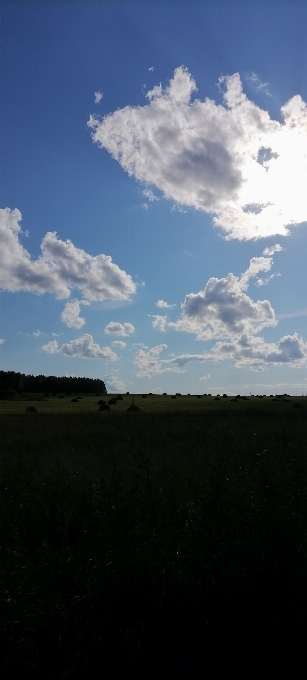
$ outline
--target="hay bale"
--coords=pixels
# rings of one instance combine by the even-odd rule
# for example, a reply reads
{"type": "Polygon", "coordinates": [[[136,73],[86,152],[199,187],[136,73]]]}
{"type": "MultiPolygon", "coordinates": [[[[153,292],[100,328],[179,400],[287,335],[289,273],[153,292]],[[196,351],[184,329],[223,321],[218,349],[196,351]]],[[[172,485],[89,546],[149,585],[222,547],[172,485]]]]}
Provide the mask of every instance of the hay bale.
{"type": "Polygon", "coordinates": [[[117,401],[117,399],[115,398],[111,398],[108,402],[109,405],[116,405],[117,401]]]}
{"type": "Polygon", "coordinates": [[[100,406],[106,404],[106,402],[102,399],[98,401],[98,406],[100,406]]]}
{"type": "Polygon", "coordinates": [[[79,403],[79,400],[77,398],[73,398],[71,401],[71,403],[79,403]]]}
{"type": "Polygon", "coordinates": [[[133,404],[132,404],[128,407],[127,411],[132,412],[141,411],[140,407],[137,406],[133,404]]]}
{"type": "Polygon", "coordinates": [[[107,404],[104,404],[100,405],[98,410],[101,411],[111,410],[110,409],[110,408],[107,404]]]}
{"type": "Polygon", "coordinates": [[[30,406],[25,409],[26,412],[29,412],[34,413],[39,411],[34,407],[34,406],[30,406]]]}

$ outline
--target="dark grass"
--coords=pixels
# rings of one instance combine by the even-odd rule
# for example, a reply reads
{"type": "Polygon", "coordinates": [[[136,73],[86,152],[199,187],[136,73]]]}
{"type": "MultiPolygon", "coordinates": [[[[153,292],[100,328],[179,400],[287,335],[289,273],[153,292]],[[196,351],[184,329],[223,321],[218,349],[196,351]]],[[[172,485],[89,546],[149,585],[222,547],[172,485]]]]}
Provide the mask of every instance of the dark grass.
{"type": "Polygon", "coordinates": [[[129,413],[112,411],[105,413],[3,415],[0,420],[1,471],[1,677],[61,679],[68,678],[212,678],[222,671],[223,677],[250,678],[297,677],[305,650],[306,633],[307,575],[306,408],[278,411],[261,403],[255,412],[224,406],[222,399],[213,410],[129,413]]]}

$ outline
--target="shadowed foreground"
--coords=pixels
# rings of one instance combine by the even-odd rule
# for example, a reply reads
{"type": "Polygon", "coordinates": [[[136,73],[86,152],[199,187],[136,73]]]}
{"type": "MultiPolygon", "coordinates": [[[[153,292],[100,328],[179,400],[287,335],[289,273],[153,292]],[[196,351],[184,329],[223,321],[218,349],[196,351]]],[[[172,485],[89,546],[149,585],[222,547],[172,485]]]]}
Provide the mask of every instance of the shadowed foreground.
{"type": "Polygon", "coordinates": [[[105,678],[215,678],[219,671],[237,678],[298,677],[306,636],[306,559],[307,555],[306,418],[303,411],[284,415],[207,410],[205,414],[100,413],[76,415],[41,415],[36,413],[1,417],[1,557],[2,679],[11,676],[54,679],[98,677],[105,678]]]}

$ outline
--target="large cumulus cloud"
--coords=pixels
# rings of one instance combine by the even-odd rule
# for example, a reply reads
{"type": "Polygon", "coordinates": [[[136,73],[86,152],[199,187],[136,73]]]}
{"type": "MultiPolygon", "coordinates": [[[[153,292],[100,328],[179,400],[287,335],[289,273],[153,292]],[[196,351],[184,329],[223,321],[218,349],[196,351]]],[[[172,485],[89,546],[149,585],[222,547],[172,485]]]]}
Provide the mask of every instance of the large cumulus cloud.
{"type": "Polygon", "coordinates": [[[147,93],[148,105],[135,107],[127,106],[100,119],[91,115],[88,124],[92,131],[93,140],[112,155],[129,175],[146,184],[159,188],[165,197],[180,205],[188,206],[212,214],[214,224],[224,230],[226,238],[253,239],[279,234],[286,235],[291,225],[307,221],[307,107],[300,95],[293,96],[281,109],[282,123],[271,118],[268,112],[259,107],[244,94],[239,73],[221,77],[218,82],[223,95],[223,105],[208,98],[203,101],[191,97],[197,91],[196,84],[188,70],[182,66],[175,70],[174,75],[167,87],[157,86],[147,93]]]}

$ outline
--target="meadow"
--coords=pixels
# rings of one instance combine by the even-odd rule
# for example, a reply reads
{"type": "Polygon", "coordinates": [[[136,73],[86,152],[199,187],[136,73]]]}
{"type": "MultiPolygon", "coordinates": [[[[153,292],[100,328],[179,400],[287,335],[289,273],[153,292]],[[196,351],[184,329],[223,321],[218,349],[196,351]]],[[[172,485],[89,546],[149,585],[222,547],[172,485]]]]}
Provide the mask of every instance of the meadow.
{"type": "Polygon", "coordinates": [[[14,401],[0,401],[1,544],[1,677],[61,679],[68,678],[213,678],[221,671],[225,677],[252,678],[298,677],[305,651],[307,604],[307,397],[237,399],[189,396],[126,395],[105,411],[99,411],[98,400],[108,401],[113,395],[85,395],[77,402],[71,401],[76,395],[28,395],[14,401]],[[133,401],[140,411],[126,411],[133,401]],[[36,412],[25,411],[31,405],[36,412]]]}

